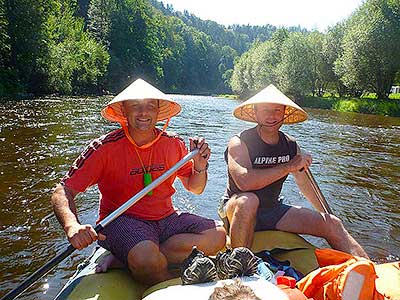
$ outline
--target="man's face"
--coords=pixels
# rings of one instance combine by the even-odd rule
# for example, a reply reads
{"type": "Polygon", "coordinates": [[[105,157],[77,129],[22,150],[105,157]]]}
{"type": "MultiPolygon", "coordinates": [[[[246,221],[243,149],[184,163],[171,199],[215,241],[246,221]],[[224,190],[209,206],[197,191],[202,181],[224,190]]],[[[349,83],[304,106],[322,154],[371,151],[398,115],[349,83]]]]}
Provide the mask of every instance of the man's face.
{"type": "Polygon", "coordinates": [[[158,100],[148,99],[141,100],[127,100],[122,103],[124,116],[127,118],[129,127],[132,127],[133,129],[140,130],[144,131],[153,129],[156,123],[159,110],[159,105],[158,100]]]}
{"type": "Polygon", "coordinates": [[[275,128],[279,129],[282,124],[284,116],[285,110],[285,106],[280,104],[279,104],[265,103],[267,104],[256,104],[254,108],[255,114],[256,119],[258,123],[266,126],[270,128],[275,128]]]}

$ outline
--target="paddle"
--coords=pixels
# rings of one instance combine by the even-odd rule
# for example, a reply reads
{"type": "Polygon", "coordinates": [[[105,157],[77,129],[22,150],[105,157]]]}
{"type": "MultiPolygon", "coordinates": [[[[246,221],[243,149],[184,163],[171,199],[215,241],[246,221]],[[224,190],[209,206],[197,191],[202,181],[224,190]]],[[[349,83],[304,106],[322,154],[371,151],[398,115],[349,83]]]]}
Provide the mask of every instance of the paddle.
{"type": "Polygon", "coordinates": [[[323,209],[323,212],[326,213],[333,214],[333,213],[328,203],[322,193],[311,172],[310,169],[306,168],[305,167],[304,171],[318,199],[318,200],[321,205],[323,209]]]}
{"type": "MultiPolygon", "coordinates": [[[[166,172],[151,183],[127,201],[112,213],[105,218],[94,228],[97,233],[100,231],[111,222],[126,211],[126,210],[137,202],[149,192],[163,182],[175,172],[179,169],[191,159],[200,151],[197,148],[190,152],[166,172]]],[[[15,298],[22,293],[29,287],[39,279],[46,274],[71,254],[76,250],[72,245],[69,245],[66,250],[65,250],[43,266],[38,270],[34,273],[15,289],[11,291],[1,298],[3,300],[9,300],[15,298]]]]}

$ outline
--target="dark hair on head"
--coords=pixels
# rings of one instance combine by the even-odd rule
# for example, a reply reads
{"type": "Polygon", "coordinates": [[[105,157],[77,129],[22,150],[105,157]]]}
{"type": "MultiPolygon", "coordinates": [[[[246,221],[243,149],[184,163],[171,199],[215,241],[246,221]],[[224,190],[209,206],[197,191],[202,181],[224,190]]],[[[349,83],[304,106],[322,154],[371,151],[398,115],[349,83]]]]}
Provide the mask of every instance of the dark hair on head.
{"type": "Polygon", "coordinates": [[[225,284],[221,287],[216,287],[211,295],[210,294],[209,300],[262,300],[256,296],[252,289],[248,286],[243,284],[240,279],[235,279],[234,283],[225,284]]]}

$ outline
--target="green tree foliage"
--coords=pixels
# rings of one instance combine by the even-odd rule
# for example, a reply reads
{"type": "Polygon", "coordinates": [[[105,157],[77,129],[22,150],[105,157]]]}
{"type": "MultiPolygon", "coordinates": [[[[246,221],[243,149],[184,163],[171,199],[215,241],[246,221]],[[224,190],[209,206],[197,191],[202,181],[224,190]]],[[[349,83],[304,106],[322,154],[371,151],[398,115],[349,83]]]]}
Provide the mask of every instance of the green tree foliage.
{"type": "MultiPolygon", "coordinates": [[[[209,35],[213,42],[222,47],[224,46],[228,46],[235,50],[239,54],[241,54],[249,49],[254,41],[263,41],[268,40],[276,29],[276,27],[271,25],[260,26],[242,25],[234,25],[226,27],[211,20],[203,20],[185,10],[184,12],[175,11],[173,7],[167,4],[166,6],[157,0],[150,0],[151,4],[165,15],[168,16],[174,16],[183,21],[186,25],[194,28],[197,30],[209,35]]],[[[299,28],[294,28],[291,30],[302,30],[299,28]]]]}
{"type": "Polygon", "coordinates": [[[7,26],[1,27],[0,35],[2,56],[1,67],[2,84],[13,81],[13,86],[7,85],[0,94],[4,95],[19,92],[26,92],[36,94],[59,92],[60,93],[71,93],[96,92],[99,86],[100,79],[105,73],[108,62],[108,55],[105,49],[94,40],[84,29],[84,20],[76,16],[78,7],[76,0],[46,0],[40,1],[12,0],[2,0],[0,15],[1,22],[7,26]]]}
{"type": "Polygon", "coordinates": [[[85,23],[86,24],[87,24],[88,18],[88,13],[89,5],[91,1],[92,0],[78,0],[78,9],[76,13],[76,15],[84,19],[85,23]]]}
{"type": "Polygon", "coordinates": [[[100,43],[108,49],[109,49],[110,43],[109,37],[112,25],[111,20],[112,12],[117,10],[117,2],[114,0],[91,0],[88,9],[87,17],[88,29],[99,43],[100,43]]]}
{"type": "Polygon", "coordinates": [[[324,41],[322,50],[325,67],[325,74],[328,87],[331,90],[336,91],[339,95],[343,95],[347,93],[347,88],[340,79],[340,77],[335,73],[334,69],[335,61],[343,54],[342,41],[343,37],[345,28],[343,23],[339,23],[334,26],[328,29],[324,41]]]}
{"type": "MultiPolygon", "coordinates": [[[[325,35],[317,31],[306,34],[307,41],[310,47],[309,63],[311,70],[310,78],[311,82],[311,90],[313,95],[317,94],[322,97],[324,91],[328,85],[328,80],[329,66],[326,62],[326,58],[323,51],[322,51],[325,40],[325,35]]],[[[310,91],[306,91],[306,93],[310,92],[310,91]]]]}
{"type": "Polygon", "coordinates": [[[186,50],[186,45],[181,32],[186,25],[179,19],[175,17],[168,17],[163,19],[163,25],[161,26],[163,39],[162,41],[163,45],[163,64],[162,64],[164,79],[162,87],[169,90],[174,93],[184,92],[185,88],[183,84],[185,74],[184,71],[184,67],[183,56],[186,50]]]}
{"type": "Polygon", "coordinates": [[[374,92],[382,99],[387,98],[396,73],[400,68],[400,2],[397,0],[367,0],[348,20],[343,40],[343,53],[336,63],[336,72],[346,86],[352,90],[374,92]]]}
{"type": "Polygon", "coordinates": [[[219,58],[218,53],[218,49],[214,43],[213,44],[209,36],[190,27],[187,26],[183,28],[182,35],[186,48],[183,54],[184,76],[182,80],[182,84],[187,87],[189,93],[209,93],[210,90],[215,90],[215,84],[217,80],[219,58]]]}
{"type": "Polygon", "coordinates": [[[35,1],[23,0],[5,0],[5,12],[7,27],[5,35],[9,42],[9,56],[8,65],[9,69],[15,76],[19,86],[23,87],[26,92],[33,93],[39,93],[47,90],[47,75],[43,63],[48,55],[48,47],[46,42],[48,39],[47,32],[44,24],[50,13],[52,6],[52,0],[35,1]]]}
{"type": "Polygon", "coordinates": [[[400,69],[396,74],[393,84],[396,85],[400,85],[400,69]]]}
{"type": "Polygon", "coordinates": [[[6,95],[7,91],[10,93],[14,93],[18,89],[16,72],[10,68],[10,38],[8,34],[8,20],[6,15],[5,0],[0,0],[0,96],[6,95]]]}
{"type": "Polygon", "coordinates": [[[48,42],[49,50],[49,55],[45,61],[48,75],[49,75],[49,87],[51,91],[66,94],[77,93],[98,92],[101,87],[99,83],[107,68],[109,57],[105,49],[100,45],[96,41],[89,33],[84,31],[84,23],[83,18],[75,17],[76,7],[74,1],[65,0],[56,2],[51,14],[46,23],[50,38],[48,42]]]}
{"type": "Polygon", "coordinates": [[[231,79],[231,84],[232,90],[243,97],[254,93],[267,85],[271,83],[277,84],[277,78],[276,69],[281,60],[281,53],[282,45],[289,36],[289,32],[282,28],[276,31],[272,36],[271,40],[261,43],[254,43],[252,48],[238,59],[235,64],[233,73],[231,79]]]}
{"type": "Polygon", "coordinates": [[[305,34],[297,33],[290,33],[288,38],[284,42],[281,51],[281,61],[278,65],[276,70],[278,85],[284,91],[296,98],[301,98],[306,94],[313,90],[315,78],[315,71],[312,62],[313,49],[310,44],[309,40],[305,34]]]}
{"type": "Polygon", "coordinates": [[[237,50],[235,50],[229,46],[226,45],[221,48],[221,56],[218,67],[219,74],[222,76],[222,81],[217,88],[217,90],[222,92],[225,93],[229,93],[230,91],[230,82],[233,72],[234,64],[234,60],[238,55],[236,51],[237,50]]]}
{"type": "MultiPolygon", "coordinates": [[[[104,27],[97,27],[100,33],[96,34],[97,38],[101,37],[102,43],[108,45],[110,56],[110,63],[107,77],[108,87],[113,91],[118,91],[138,77],[142,77],[147,79],[158,80],[163,77],[162,62],[163,58],[160,38],[158,33],[160,28],[160,19],[146,0],[120,0],[115,2],[115,6],[111,4],[112,9],[109,14],[109,23],[107,23],[108,12],[98,18],[103,18],[106,22],[104,27]]],[[[90,12],[90,18],[97,18],[94,8],[90,12]]],[[[93,24],[100,24],[96,21],[89,21],[93,24]]],[[[103,14],[99,8],[96,12],[103,14]]]]}
{"type": "Polygon", "coordinates": [[[7,29],[8,25],[8,20],[6,16],[5,4],[5,0],[0,0],[0,67],[3,68],[7,65],[9,64],[10,54],[10,37],[9,37],[7,29]]]}

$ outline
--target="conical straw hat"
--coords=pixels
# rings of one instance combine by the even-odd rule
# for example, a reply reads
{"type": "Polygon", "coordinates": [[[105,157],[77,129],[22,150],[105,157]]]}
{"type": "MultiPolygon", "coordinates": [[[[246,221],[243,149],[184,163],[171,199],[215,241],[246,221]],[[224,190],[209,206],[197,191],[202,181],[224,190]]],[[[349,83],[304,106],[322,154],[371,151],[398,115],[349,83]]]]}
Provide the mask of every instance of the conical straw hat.
{"type": "Polygon", "coordinates": [[[270,85],[234,109],[233,114],[236,118],[246,121],[253,122],[257,122],[255,115],[254,109],[254,105],[256,104],[267,103],[280,104],[285,105],[284,124],[292,124],[304,121],[307,119],[307,113],[299,106],[280,91],[273,85],[271,83],[270,85]]]}
{"type": "Polygon", "coordinates": [[[127,121],[122,112],[122,102],[128,100],[133,100],[150,99],[159,100],[159,111],[157,121],[160,121],[168,119],[178,114],[181,110],[181,106],[165,94],[153,86],[142,79],[139,78],[131,84],[114,98],[113,100],[108,103],[101,113],[103,117],[113,122],[118,122],[125,125],[127,121]]]}

